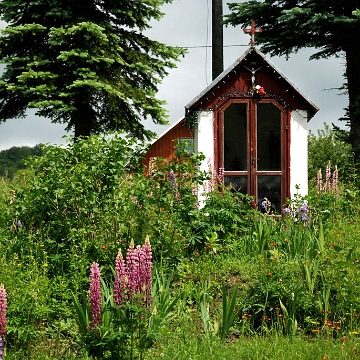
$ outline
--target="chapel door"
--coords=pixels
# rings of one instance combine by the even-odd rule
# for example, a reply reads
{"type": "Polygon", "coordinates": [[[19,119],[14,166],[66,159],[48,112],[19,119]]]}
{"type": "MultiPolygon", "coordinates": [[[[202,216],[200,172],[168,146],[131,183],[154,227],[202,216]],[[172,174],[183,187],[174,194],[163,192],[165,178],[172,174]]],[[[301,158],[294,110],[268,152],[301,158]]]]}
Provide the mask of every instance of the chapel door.
{"type": "Polygon", "coordinates": [[[220,112],[221,135],[220,142],[219,165],[224,168],[224,185],[230,185],[237,191],[254,196],[257,207],[265,196],[271,203],[273,213],[281,213],[281,207],[285,200],[286,192],[284,188],[286,183],[285,160],[286,156],[282,150],[285,140],[284,133],[285,111],[270,101],[253,99],[245,101],[234,101],[220,112]]]}

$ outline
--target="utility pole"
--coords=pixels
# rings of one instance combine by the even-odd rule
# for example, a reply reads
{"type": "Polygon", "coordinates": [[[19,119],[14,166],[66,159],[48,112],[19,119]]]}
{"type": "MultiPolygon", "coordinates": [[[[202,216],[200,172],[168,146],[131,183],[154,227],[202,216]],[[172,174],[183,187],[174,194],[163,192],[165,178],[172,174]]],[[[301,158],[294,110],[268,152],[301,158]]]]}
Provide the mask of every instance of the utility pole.
{"type": "Polygon", "coordinates": [[[212,0],[212,81],[219,75],[223,72],[224,68],[223,51],[223,23],[222,25],[223,17],[223,7],[222,0],[212,0]]]}

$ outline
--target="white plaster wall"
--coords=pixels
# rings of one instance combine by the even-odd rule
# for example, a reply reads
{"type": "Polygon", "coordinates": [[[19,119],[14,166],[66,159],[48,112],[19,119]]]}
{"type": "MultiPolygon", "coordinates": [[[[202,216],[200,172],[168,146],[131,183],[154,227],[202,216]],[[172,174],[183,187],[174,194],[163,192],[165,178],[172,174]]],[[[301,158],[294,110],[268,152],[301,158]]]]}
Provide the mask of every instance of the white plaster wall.
{"type": "Polygon", "coordinates": [[[290,189],[291,197],[293,198],[295,194],[307,195],[308,191],[308,175],[307,138],[308,134],[307,127],[307,111],[303,110],[295,110],[291,112],[290,132],[291,136],[290,147],[290,189]],[[299,190],[295,189],[298,184],[300,186],[299,190]]]}
{"type": "MultiPolygon", "coordinates": [[[[209,171],[209,162],[213,170],[214,166],[214,111],[201,111],[198,115],[198,119],[197,124],[195,128],[194,135],[194,144],[195,152],[200,152],[204,154],[205,158],[202,162],[200,168],[201,171],[209,171]]],[[[203,206],[204,201],[205,197],[203,196],[204,191],[202,188],[198,190],[198,197],[200,206],[203,206]]]]}

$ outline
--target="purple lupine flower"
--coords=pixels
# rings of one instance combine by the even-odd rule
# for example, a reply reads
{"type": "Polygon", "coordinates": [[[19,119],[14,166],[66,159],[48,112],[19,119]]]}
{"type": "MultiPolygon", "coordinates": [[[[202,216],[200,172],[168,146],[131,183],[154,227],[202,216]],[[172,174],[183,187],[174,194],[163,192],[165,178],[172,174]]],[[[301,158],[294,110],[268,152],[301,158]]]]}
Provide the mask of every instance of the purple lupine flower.
{"type": "Polygon", "coordinates": [[[114,302],[117,307],[123,303],[124,303],[125,299],[125,293],[127,277],[125,271],[125,262],[122,255],[121,250],[119,250],[115,260],[115,271],[114,292],[114,302]]]}
{"type": "Polygon", "coordinates": [[[173,171],[171,171],[169,176],[170,180],[170,186],[172,191],[174,192],[176,188],[176,179],[175,175],[173,171]]]}
{"type": "Polygon", "coordinates": [[[2,338],[0,336],[0,359],[3,359],[4,353],[4,347],[2,338]]]}
{"type": "Polygon", "coordinates": [[[338,195],[338,169],[336,165],[335,168],[335,169],[332,176],[332,186],[333,192],[336,198],[338,195]]]}
{"type": "Polygon", "coordinates": [[[319,195],[322,191],[323,190],[322,185],[322,173],[320,168],[317,174],[317,192],[319,195]]]}
{"type": "Polygon", "coordinates": [[[102,302],[101,298],[100,279],[100,269],[98,263],[92,262],[90,269],[90,305],[91,319],[89,325],[89,329],[93,329],[101,325],[101,318],[102,302]]]}
{"type": "Polygon", "coordinates": [[[292,213],[291,210],[289,207],[285,207],[283,210],[283,214],[286,215],[290,215],[291,217],[292,213]]]}
{"type": "Polygon", "coordinates": [[[329,161],[326,168],[326,174],[324,190],[327,192],[329,192],[331,187],[330,183],[331,179],[331,165],[330,161],[329,161]]]}
{"type": "Polygon", "coordinates": [[[6,336],[6,318],[7,300],[7,296],[5,288],[3,284],[1,284],[0,287],[0,336],[3,340],[6,336]]]}
{"type": "Polygon", "coordinates": [[[300,215],[300,218],[302,222],[304,222],[308,221],[308,217],[307,214],[309,211],[308,204],[307,200],[304,200],[300,208],[297,212],[298,215],[300,215]]]}

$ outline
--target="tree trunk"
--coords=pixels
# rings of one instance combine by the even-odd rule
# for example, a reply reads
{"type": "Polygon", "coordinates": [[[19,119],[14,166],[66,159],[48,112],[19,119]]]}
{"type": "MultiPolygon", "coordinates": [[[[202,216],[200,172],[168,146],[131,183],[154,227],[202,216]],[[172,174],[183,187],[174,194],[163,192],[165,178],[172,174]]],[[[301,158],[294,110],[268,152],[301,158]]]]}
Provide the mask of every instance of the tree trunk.
{"type": "Polygon", "coordinates": [[[357,40],[353,39],[353,45],[349,47],[346,51],[346,71],[348,87],[349,99],[349,107],[350,129],[350,137],[349,139],[352,146],[355,158],[355,163],[360,161],[360,65],[360,53],[358,49],[358,45],[357,40]]]}
{"type": "Polygon", "coordinates": [[[74,130],[75,141],[81,137],[89,137],[93,131],[93,127],[94,117],[93,111],[88,103],[82,101],[78,101],[76,105],[77,109],[73,116],[74,130]]]}

